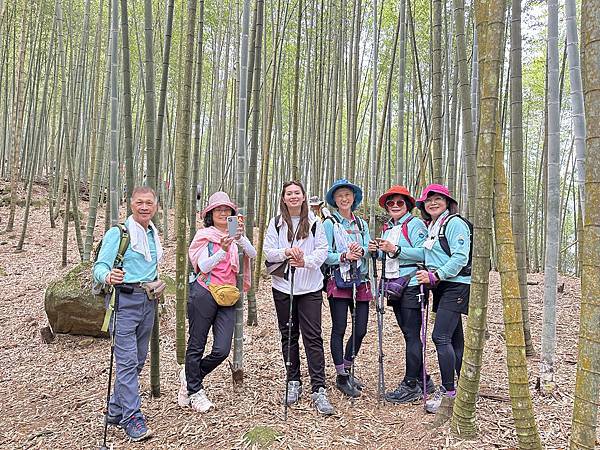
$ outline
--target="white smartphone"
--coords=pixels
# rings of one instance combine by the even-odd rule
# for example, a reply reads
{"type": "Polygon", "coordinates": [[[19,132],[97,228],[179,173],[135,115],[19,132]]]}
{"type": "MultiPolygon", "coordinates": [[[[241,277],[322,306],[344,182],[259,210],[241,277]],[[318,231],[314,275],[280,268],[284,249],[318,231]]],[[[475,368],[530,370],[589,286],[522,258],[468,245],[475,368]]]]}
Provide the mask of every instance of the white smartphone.
{"type": "Polygon", "coordinates": [[[228,216],[227,219],[227,224],[228,234],[231,238],[232,237],[236,236],[238,231],[238,220],[237,216],[228,216]]]}

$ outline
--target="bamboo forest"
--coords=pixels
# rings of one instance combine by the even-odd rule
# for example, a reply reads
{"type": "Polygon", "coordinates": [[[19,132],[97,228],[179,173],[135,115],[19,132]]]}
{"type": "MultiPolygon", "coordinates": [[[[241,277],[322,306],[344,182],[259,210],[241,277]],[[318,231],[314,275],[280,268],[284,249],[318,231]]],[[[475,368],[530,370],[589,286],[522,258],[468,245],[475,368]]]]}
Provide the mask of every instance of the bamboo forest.
{"type": "Polygon", "coordinates": [[[597,422],[600,396],[600,212],[595,209],[600,200],[600,0],[219,0],[0,0],[0,395],[0,448],[384,449],[599,449],[597,422]]]}

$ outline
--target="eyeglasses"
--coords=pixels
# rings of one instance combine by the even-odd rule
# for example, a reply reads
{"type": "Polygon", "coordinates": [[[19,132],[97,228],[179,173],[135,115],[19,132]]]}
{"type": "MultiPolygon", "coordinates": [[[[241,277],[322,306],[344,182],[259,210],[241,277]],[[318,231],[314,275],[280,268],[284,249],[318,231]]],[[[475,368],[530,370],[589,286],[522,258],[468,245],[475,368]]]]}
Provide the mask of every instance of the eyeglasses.
{"type": "Polygon", "coordinates": [[[394,206],[395,205],[399,207],[401,207],[405,205],[405,201],[401,199],[399,200],[387,200],[385,203],[386,207],[388,207],[390,208],[394,206]]]}
{"type": "Polygon", "coordinates": [[[438,203],[445,201],[445,199],[444,197],[436,196],[431,196],[433,197],[429,197],[426,199],[424,201],[425,204],[438,203]]]}

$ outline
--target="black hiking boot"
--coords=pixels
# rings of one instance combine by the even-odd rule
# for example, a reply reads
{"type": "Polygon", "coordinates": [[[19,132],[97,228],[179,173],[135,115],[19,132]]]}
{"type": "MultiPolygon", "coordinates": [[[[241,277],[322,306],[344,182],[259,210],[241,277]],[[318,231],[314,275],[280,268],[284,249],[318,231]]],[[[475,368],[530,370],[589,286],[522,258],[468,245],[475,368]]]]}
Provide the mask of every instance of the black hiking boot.
{"type": "Polygon", "coordinates": [[[385,393],[385,400],[392,403],[401,404],[406,404],[416,402],[422,399],[423,395],[422,391],[418,384],[413,381],[414,385],[411,386],[412,383],[407,383],[406,381],[402,381],[402,383],[393,391],[385,393]]]}
{"type": "Polygon", "coordinates": [[[349,377],[349,381],[351,385],[357,389],[357,390],[362,391],[364,387],[364,383],[363,383],[356,377],[352,374],[350,372],[349,377]]]}
{"type": "Polygon", "coordinates": [[[336,385],[339,390],[347,396],[353,398],[360,397],[361,393],[358,389],[351,384],[350,379],[350,375],[346,373],[347,374],[338,374],[336,380],[336,385]]]}

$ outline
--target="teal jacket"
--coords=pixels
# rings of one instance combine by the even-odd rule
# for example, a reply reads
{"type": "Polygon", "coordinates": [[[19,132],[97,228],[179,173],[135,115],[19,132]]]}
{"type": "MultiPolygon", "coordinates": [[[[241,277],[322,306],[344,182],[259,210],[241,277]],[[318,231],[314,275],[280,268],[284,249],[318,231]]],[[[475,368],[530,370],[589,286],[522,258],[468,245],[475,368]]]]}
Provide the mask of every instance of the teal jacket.
{"type": "Polygon", "coordinates": [[[461,219],[455,216],[446,223],[445,234],[450,248],[451,256],[447,255],[442,248],[437,238],[431,250],[424,248],[425,258],[425,263],[429,271],[435,271],[441,281],[471,284],[471,276],[457,276],[461,269],[468,264],[470,248],[470,231],[468,225],[461,219]]]}
{"type": "MultiPolygon", "coordinates": [[[[149,227],[147,231],[148,241],[149,248],[152,260],[148,262],[141,253],[136,252],[131,249],[131,242],[124,255],[123,262],[123,269],[125,272],[124,283],[132,283],[155,280],[157,276],[157,254],[153,230],[149,227]]],[[[103,238],[101,249],[93,268],[93,275],[96,282],[100,283],[104,283],[106,277],[113,267],[114,261],[116,257],[120,240],[120,232],[118,227],[112,227],[106,233],[103,238]]]]}
{"type": "MultiPolygon", "coordinates": [[[[393,243],[400,246],[401,250],[398,256],[400,266],[420,263],[424,263],[425,259],[425,252],[422,246],[427,237],[427,229],[423,221],[408,212],[400,218],[395,225],[391,219],[387,222],[382,235],[382,239],[387,239],[393,228],[398,227],[402,228],[402,224],[409,220],[407,227],[407,232],[410,243],[406,239],[401,231],[398,241],[393,243]]],[[[417,270],[415,267],[399,267],[400,276],[406,276],[417,270]]],[[[410,280],[409,285],[411,286],[418,285],[415,274],[410,280]]],[[[380,251],[378,257],[381,261],[384,252],[380,251]]],[[[389,253],[385,258],[390,258],[389,253]]]]}

